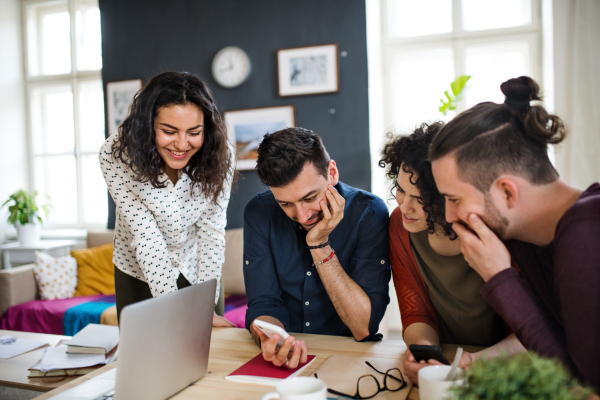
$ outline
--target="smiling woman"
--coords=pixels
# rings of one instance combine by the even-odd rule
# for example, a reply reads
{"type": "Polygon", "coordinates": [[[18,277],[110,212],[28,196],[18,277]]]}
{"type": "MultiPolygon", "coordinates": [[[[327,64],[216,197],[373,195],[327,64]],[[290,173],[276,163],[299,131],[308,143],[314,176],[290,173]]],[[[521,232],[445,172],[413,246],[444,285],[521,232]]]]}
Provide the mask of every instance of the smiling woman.
{"type": "MultiPolygon", "coordinates": [[[[117,310],[118,316],[125,305],[174,291],[210,279],[219,279],[224,258],[226,211],[232,186],[235,176],[232,150],[227,141],[226,127],[208,88],[202,80],[190,73],[168,72],[155,76],[136,94],[129,115],[119,128],[118,133],[108,138],[100,150],[100,164],[110,193],[117,207],[114,246],[115,279],[117,310]]],[[[217,326],[231,326],[226,320],[215,315],[213,324],[217,326]]],[[[217,287],[216,302],[220,291],[217,287]]]]}

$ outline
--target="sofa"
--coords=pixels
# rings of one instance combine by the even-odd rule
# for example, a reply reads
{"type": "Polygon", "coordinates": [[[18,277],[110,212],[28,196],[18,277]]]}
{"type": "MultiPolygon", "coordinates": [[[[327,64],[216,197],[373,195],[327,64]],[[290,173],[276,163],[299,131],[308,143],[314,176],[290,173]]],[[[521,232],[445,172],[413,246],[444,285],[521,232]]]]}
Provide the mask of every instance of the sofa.
{"type": "MultiPolygon", "coordinates": [[[[11,329],[11,318],[21,318],[26,309],[30,318],[38,313],[44,313],[48,302],[65,302],[65,300],[40,300],[39,292],[33,270],[35,264],[31,264],[0,271],[0,314],[4,329],[11,329]],[[33,308],[37,308],[34,314],[33,308]]],[[[245,315],[245,287],[243,277],[243,229],[231,229],[226,231],[226,247],[220,296],[219,301],[215,309],[220,314],[231,320],[238,327],[243,327],[245,315]]],[[[111,306],[114,302],[114,295],[98,295],[83,299],[78,297],[71,300],[79,303],[83,301],[92,303],[96,308],[104,307],[98,322],[108,324],[116,325],[116,307],[111,306]]],[[[87,236],[87,247],[91,248],[112,242],[114,234],[112,230],[97,232],[89,232],[87,236]]],[[[74,334],[73,330],[77,330],[85,322],[79,322],[69,328],[69,332],[60,332],[55,320],[54,326],[38,324],[31,328],[24,328],[23,324],[17,326],[22,330],[37,331],[45,333],[74,334]]]]}

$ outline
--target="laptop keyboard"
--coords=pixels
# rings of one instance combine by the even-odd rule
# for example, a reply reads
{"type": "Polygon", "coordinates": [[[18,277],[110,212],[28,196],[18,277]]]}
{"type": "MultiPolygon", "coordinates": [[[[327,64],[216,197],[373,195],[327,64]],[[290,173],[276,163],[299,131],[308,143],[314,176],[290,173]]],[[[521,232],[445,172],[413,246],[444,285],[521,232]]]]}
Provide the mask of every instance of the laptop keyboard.
{"type": "Polygon", "coordinates": [[[114,399],[114,396],[115,390],[112,390],[100,396],[95,398],[94,400],[110,400],[114,399]]]}

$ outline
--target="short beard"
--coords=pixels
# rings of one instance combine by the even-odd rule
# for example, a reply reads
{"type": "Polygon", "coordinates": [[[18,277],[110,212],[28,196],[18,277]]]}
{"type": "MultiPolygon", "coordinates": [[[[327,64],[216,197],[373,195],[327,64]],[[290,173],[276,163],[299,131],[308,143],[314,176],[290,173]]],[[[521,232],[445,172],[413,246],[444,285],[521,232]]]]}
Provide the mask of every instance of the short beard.
{"type": "Polygon", "coordinates": [[[506,233],[508,229],[509,225],[509,221],[506,217],[502,216],[492,201],[489,193],[484,196],[484,205],[485,217],[483,217],[484,221],[489,228],[491,230],[502,240],[508,240],[506,233]]]}
{"type": "Polygon", "coordinates": [[[320,211],[315,214],[316,215],[311,216],[311,219],[316,216],[317,218],[315,222],[309,227],[303,225],[304,229],[308,231],[310,230],[323,219],[323,215],[324,216],[322,211],[320,211]]]}

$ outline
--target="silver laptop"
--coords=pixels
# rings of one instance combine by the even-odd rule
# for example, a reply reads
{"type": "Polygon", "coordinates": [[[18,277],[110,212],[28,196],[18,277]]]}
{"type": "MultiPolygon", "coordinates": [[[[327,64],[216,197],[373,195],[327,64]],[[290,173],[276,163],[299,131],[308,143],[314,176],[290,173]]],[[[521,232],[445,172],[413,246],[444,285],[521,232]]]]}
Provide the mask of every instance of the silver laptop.
{"type": "Polygon", "coordinates": [[[166,295],[133,304],[123,309],[120,319],[120,337],[118,361],[118,367],[51,398],[53,400],[71,400],[82,399],[89,400],[113,398],[117,400],[134,399],[163,400],[182,390],[205,375],[208,362],[216,286],[216,280],[210,280],[166,295]]]}

